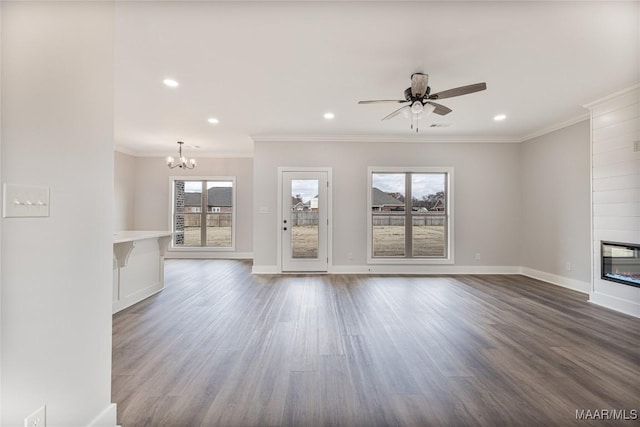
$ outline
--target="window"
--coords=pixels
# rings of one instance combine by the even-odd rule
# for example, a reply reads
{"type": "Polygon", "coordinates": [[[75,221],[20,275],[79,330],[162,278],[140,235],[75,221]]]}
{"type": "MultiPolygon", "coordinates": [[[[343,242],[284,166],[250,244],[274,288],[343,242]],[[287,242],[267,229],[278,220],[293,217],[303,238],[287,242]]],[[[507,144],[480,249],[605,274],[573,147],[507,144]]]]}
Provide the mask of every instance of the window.
{"type": "Polygon", "coordinates": [[[172,177],[172,229],[174,236],[172,247],[177,248],[234,249],[235,223],[235,178],[191,178],[187,179],[172,177]]]}
{"type": "Polygon", "coordinates": [[[368,239],[369,252],[368,261],[372,263],[453,263],[451,212],[452,214],[452,188],[453,168],[369,168],[368,239]]]}

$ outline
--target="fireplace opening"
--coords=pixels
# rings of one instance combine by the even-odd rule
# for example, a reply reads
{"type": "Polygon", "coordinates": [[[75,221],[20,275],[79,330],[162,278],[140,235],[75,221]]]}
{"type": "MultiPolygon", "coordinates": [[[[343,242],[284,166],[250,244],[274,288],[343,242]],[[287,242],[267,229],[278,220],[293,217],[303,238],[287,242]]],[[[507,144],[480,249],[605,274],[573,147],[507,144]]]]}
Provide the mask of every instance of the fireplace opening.
{"type": "Polygon", "coordinates": [[[609,242],[601,241],[601,254],[602,262],[601,279],[638,287],[640,287],[640,245],[625,243],[609,242]]]}

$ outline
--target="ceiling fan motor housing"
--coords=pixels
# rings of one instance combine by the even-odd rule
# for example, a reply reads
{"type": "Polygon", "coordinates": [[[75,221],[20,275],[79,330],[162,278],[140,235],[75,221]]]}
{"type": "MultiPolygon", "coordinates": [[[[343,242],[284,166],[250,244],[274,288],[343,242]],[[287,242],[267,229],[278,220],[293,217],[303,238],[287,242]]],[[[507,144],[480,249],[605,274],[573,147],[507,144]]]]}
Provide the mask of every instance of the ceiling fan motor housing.
{"type": "Polygon", "coordinates": [[[405,89],[404,94],[405,99],[410,102],[417,100],[423,101],[423,105],[425,103],[428,98],[430,94],[430,90],[432,89],[428,85],[425,93],[423,97],[413,97],[411,87],[405,89]]]}

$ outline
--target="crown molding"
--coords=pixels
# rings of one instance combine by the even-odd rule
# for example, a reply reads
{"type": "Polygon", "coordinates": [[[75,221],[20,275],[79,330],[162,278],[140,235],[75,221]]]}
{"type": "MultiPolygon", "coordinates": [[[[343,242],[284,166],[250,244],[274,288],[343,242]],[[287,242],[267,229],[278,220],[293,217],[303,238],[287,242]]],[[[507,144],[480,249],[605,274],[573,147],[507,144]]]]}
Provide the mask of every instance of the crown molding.
{"type": "MultiPolygon", "coordinates": [[[[553,132],[570,126],[590,118],[590,113],[588,112],[574,117],[520,137],[503,137],[499,136],[477,137],[426,136],[411,137],[402,135],[398,136],[388,135],[275,135],[255,135],[251,137],[256,143],[267,142],[310,142],[314,143],[331,142],[350,142],[373,143],[490,143],[521,143],[553,132]]],[[[640,86],[640,84],[635,87],[619,93],[628,91],[640,86]]]]}
{"type": "Polygon", "coordinates": [[[492,136],[494,137],[476,137],[426,136],[411,137],[399,135],[304,135],[286,134],[284,135],[255,135],[251,136],[254,142],[258,143],[267,142],[309,142],[313,143],[330,142],[349,142],[372,143],[518,143],[522,140],[518,138],[492,136]]]}
{"type": "MultiPolygon", "coordinates": [[[[204,158],[253,158],[254,156],[253,151],[249,152],[218,152],[202,151],[204,152],[191,153],[190,157],[196,158],[196,160],[204,158]]],[[[175,157],[175,151],[151,151],[147,152],[135,151],[118,145],[114,146],[114,151],[120,152],[135,157],[155,157],[166,158],[167,156],[171,156],[175,157]]]]}
{"type": "Polygon", "coordinates": [[[136,152],[128,148],[121,145],[116,145],[118,144],[114,145],[114,151],[118,152],[132,156],[137,156],[136,152]]]}
{"type": "Polygon", "coordinates": [[[524,142],[550,133],[570,126],[577,123],[581,122],[590,118],[590,113],[588,112],[567,120],[563,121],[542,129],[538,131],[528,134],[522,137],[518,142],[524,142]]]}
{"type": "Polygon", "coordinates": [[[582,105],[584,108],[591,109],[596,105],[624,94],[626,93],[640,88],[640,83],[639,83],[619,91],[596,100],[582,105]]]}

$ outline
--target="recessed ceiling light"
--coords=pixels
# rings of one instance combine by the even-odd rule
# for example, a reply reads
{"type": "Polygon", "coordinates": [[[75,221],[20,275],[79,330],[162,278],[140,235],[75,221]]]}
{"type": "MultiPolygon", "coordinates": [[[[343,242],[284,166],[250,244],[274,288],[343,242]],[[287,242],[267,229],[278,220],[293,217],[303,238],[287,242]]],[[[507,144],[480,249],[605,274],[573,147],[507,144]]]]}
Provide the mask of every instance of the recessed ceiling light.
{"type": "Polygon", "coordinates": [[[328,112],[324,114],[324,118],[328,120],[334,119],[335,116],[334,113],[330,112],[328,112]]]}
{"type": "Polygon", "coordinates": [[[207,118],[208,123],[213,124],[218,124],[219,122],[220,121],[216,118],[211,117],[213,118],[207,118]]]}
{"type": "Polygon", "coordinates": [[[168,78],[166,79],[164,79],[163,82],[166,86],[172,87],[176,87],[179,86],[179,83],[175,80],[168,78]]]}
{"type": "Polygon", "coordinates": [[[502,121],[506,119],[506,115],[504,114],[501,114],[494,116],[494,120],[497,121],[502,121]]]}

